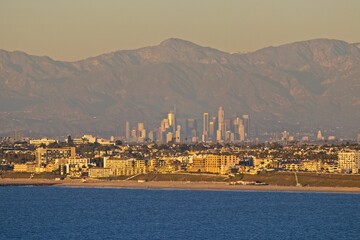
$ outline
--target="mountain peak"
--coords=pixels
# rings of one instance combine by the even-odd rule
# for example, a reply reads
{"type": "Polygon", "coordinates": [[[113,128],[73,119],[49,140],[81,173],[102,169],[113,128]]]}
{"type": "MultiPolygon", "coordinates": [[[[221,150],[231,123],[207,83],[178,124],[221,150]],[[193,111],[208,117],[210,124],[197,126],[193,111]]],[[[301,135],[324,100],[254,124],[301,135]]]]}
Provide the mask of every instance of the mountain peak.
{"type": "Polygon", "coordinates": [[[199,46],[189,41],[177,38],[169,38],[164,40],[160,43],[160,46],[177,46],[190,45],[194,45],[199,46]]]}

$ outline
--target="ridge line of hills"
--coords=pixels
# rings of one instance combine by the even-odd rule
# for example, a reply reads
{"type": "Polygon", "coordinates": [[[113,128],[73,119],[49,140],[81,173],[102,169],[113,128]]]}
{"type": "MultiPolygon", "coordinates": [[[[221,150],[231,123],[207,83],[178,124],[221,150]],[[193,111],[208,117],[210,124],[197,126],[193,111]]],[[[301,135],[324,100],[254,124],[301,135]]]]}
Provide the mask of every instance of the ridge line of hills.
{"type": "Polygon", "coordinates": [[[161,42],[158,46],[146,47],[133,50],[121,50],[73,62],[57,61],[46,56],[38,57],[17,51],[13,52],[0,50],[0,136],[17,130],[34,136],[90,133],[120,135],[125,121],[129,120],[134,124],[138,121],[145,122],[147,129],[156,127],[167,112],[177,106],[179,123],[187,118],[196,118],[200,120],[202,112],[209,112],[214,117],[219,106],[223,106],[228,119],[237,114],[251,114],[253,134],[286,130],[292,132],[307,132],[321,129],[325,134],[354,138],[354,134],[360,131],[358,124],[360,117],[360,43],[351,44],[340,40],[320,39],[296,42],[274,47],[269,47],[248,53],[228,53],[208,47],[203,47],[188,41],[172,38],[161,42]]]}

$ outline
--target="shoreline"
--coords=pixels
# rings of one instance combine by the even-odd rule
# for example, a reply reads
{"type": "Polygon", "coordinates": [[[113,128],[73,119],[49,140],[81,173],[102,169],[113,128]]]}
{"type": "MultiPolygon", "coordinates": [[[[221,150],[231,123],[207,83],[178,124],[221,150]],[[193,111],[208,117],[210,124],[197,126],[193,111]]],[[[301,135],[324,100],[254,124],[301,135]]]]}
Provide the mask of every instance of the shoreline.
{"type": "Polygon", "coordinates": [[[45,186],[87,188],[110,188],[133,189],[142,189],[187,190],[202,190],[225,191],[243,191],[266,192],[302,192],[335,193],[347,193],[360,194],[360,188],[352,187],[312,187],[308,186],[300,187],[293,186],[263,185],[258,186],[250,185],[230,185],[224,182],[197,182],[171,181],[155,181],[141,182],[135,181],[113,180],[98,180],[94,179],[83,182],[79,179],[63,180],[58,181],[43,179],[0,179],[0,186],[45,186]]]}

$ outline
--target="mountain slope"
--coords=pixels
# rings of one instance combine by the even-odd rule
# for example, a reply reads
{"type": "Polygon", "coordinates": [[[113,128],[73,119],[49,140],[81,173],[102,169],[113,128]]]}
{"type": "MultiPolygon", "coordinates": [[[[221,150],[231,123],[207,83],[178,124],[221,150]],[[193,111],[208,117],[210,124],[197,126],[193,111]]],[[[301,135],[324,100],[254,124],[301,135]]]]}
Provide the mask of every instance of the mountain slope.
{"type": "Polygon", "coordinates": [[[266,48],[248,54],[230,54],[215,49],[202,47],[193,43],[178,39],[168,39],[156,46],[132,50],[124,50],[106,54],[76,62],[63,62],[44,57],[31,56],[21,52],[9,52],[0,50],[0,113],[1,135],[18,129],[36,135],[69,134],[79,134],[87,132],[109,134],[117,134],[124,121],[144,121],[148,127],[156,127],[164,115],[176,105],[179,120],[191,117],[200,118],[203,111],[209,111],[214,114],[219,106],[224,106],[228,118],[236,114],[250,114],[258,131],[290,130],[291,131],[319,129],[338,132],[346,136],[358,130],[358,123],[360,119],[360,50],[356,45],[337,40],[319,39],[266,48]]]}

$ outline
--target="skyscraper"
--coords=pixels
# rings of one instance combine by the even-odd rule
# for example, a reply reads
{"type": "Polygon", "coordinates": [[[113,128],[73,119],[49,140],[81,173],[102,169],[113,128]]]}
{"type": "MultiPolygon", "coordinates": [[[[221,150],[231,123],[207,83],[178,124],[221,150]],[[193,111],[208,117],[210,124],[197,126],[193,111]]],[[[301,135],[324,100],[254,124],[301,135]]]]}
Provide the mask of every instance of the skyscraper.
{"type": "Polygon", "coordinates": [[[130,131],[130,125],[129,121],[126,121],[125,132],[125,139],[126,141],[130,141],[130,133],[131,129],[130,131]]]}
{"type": "Polygon", "coordinates": [[[169,127],[169,119],[168,118],[164,118],[161,122],[161,124],[160,128],[162,132],[165,132],[169,127]]]}
{"type": "Polygon", "coordinates": [[[317,141],[322,141],[324,139],[322,135],[321,131],[320,129],[317,133],[317,141]]]}
{"type": "Polygon", "coordinates": [[[207,135],[209,131],[209,113],[205,112],[203,114],[203,133],[207,133],[205,134],[207,135]]]}
{"type": "Polygon", "coordinates": [[[137,128],[138,133],[137,134],[138,138],[138,142],[144,142],[146,138],[146,130],[144,126],[144,123],[140,122],[139,124],[138,122],[138,130],[137,128]]]}
{"type": "Polygon", "coordinates": [[[170,127],[172,132],[175,132],[176,130],[176,124],[175,117],[175,113],[171,111],[171,112],[168,113],[168,119],[169,127],[170,127]]]}
{"type": "Polygon", "coordinates": [[[243,115],[243,120],[245,131],[245,138],[248,139],[250,138],[250,119],[249,115],[243,115]]]}
{"type": "Polygon", "coordinates": [[[203,115],[203,128],[202,137],[202,141],[205,142],[208,140],[209,130],[209,114],[206,112],[204,112],[203,115]]]}
{"type": "Polygon", "coordinates": [[[239,121],[238,128],[239,139],[238,140],[242,142],[243,141],[245,140],[245,128],[243,122],[244,121],[239,121]]]}
{"type": "Polygon", "coordinates": [[[225,118],[224,111],[223,107],[219,107],[218,114],[218,129],[219,133],[217,134],[217,138],[218,142],[219,140],[223,139],[225,131],[224,116],[225,118]],[[219,136],[221,139],[218,139],[219,136]]]}
{"type": "Polygon", "coordinates": [[[180,143],[181,141],[181,125],[177,125],[175,136],[175,141],[176,143],[180,143]]]}
{"type": "Polygon", "coordinates": [[[186,119],[185,135],[187,139],[187,140],[191,140],[194,137],[196,137],[197,127],[197,123],[195,119],[186,119]]]}

